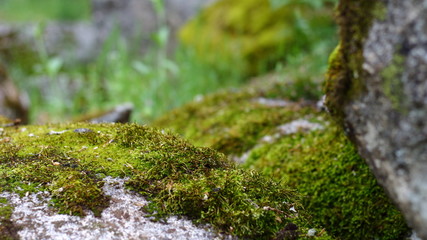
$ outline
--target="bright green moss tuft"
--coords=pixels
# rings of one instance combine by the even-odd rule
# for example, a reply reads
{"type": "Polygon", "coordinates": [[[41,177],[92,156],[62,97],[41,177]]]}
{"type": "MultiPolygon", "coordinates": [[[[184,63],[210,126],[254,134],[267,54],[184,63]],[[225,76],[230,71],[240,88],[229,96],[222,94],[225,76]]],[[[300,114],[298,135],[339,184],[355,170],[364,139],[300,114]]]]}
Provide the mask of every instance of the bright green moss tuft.
{"type": "Polygon", "coordinates": [[[103,184],[102,181],[95,176],[90,176],[92,173],[85,171],[79,171],[71,170],[71,171],[59,172],[47,189],[51,189],[54,204],[59,207],[59,212],[71,214],[84,215],[84,210],[91,210],[95,216],[99,216],[103,209],[108,206],[108,198],[104,196],[101,189],[103,184]]]}
{"type": "Polygon", "coordinates": [[[95,124],[76,123],[38,126],[4,127],[0,140],[0,190],[16,192],[22,194],[44,190],[51,192],[53,206],[63,213],[83,216],[88,209],[99,215],[109,203],[109,199],[102,191],[104,176],[128,177],[127,186],[147,197],[152,203],[145,209],[160,217],[172,214],[185,215],[198,222],[209,223],[221,231],[246,238],[272,238],[290,222],[305,222],[302,208],[298,215],[289,210],[291,205],[299,209],[299,196],[285,186],[250,171],[239,170],[222,154],[208,148],[196,147],[175,135],[151,128],[134,124],[95,124]]]}
{"type": "Polygon", "coordinates": [[[157,212],[169,214],[184,214],[193,219],[198,219],[198,222],[208,222],[227,232],[240,236],[261,239],[268,239],[275,235],[288,222],[292,221],[297,216],[288,209],[293,205],[300,210],[300,206],[295,201],[295,193],[277,183],[266,179],[255,172],[236,169],[227,170],[215,169],[206,174],[191,174],[180,180],[174,180],[167,177],[166,185],[159,188],[158,182],[150,182],[142,175],[130,181],[131,186],[145,190],[141,193],[150,197],[157,196],[145,210],[152,212],[157,212]]]}

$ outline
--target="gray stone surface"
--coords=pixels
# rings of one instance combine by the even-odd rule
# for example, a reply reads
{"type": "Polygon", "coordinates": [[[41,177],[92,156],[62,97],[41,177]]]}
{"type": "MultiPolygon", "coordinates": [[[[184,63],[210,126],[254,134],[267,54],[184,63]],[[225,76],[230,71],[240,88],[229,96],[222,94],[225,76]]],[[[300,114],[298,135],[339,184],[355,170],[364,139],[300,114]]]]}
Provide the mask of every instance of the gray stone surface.
{"type": "Polygon", "coordinates": [[[121,179],[106,177],[103,189],[104,193],[111,198],[109,207],[102,212],[101,217],[95,217],[92,212],[87,212],[87,216],[82,217],[59,214],[49,205],[51,198],[49,192],[29,193],[22,197],[15,193],[4,192],[0,193],[0,197],[6,198],[9,204],[14,207],[11,219],[14,225],[21,230],[18,233],[20,239],[59,239],[94,240],[99,239],[108,240],[131,239],[170,239],[183,240],[192,239],[196,240],[217,239],[231,239],[233,238],[217,234],[212,228],[206,225],[196,226],[190,220],[173,216],[168,218],[165,222],[157,222],[151,221],[149,216],[140,209],[149,202],[139,195],[124,189],[124,183],[127,179],[121,179]]]}
{"type": "Polygon", "coordinates": [[[344,106],[345,121],[347,130],[356,143],[361,154],[369,163],[379,181],[385,188],[404,214],[410,226],[415,229],[419,237],[427,240],[427,107],[427,0],[381,0],[381,6],[385,11],[379,10],[373,24],[370,28],[363,49],[364,63],[361,78],[365,87],[360,94],[355,94],[344,106]]]}

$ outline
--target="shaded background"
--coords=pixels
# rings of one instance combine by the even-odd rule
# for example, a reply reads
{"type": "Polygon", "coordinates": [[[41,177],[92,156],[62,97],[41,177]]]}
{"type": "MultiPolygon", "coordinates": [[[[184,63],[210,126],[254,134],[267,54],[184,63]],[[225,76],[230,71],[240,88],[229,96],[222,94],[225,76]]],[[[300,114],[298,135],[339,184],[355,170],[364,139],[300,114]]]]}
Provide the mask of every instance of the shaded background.
{"type": "Polygon", "coordinates": [[[35,123],[66,121],[76,119],[86,114],[93,115],[127,102],[134,105],[132,121],[147,123],[169,110],[221,88],[238,87],[252,77],[268,73],[278,74],[307,84],[302,85],[321,95],[320,87],[327,64],[328,55],[336,44],[336,27],[333,21],[334,0],[190,0],[82,0],[68,1],[46,0],[0,0],[0,59],[1,69],[0,114],[19,119],[27,110],[29,121],[35,123]]]}

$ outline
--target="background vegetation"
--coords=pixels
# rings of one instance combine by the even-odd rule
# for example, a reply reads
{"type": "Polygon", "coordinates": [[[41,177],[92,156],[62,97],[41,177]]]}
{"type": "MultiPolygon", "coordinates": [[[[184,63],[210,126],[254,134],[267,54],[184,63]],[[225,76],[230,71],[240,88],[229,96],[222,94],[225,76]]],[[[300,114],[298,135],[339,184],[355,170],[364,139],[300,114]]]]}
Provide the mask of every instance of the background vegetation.
{"type": "MultiPolygon", "coordinates": [[[[203,61],[195,48],[190,45],[179,45],[173,54],[167,54],[167,34],[162,33],[164,26],[159,27],[159,31],[152,36],[156,46],[143,56],[133,50],[134,46],[127,45],[119,39],[120,32],[113,33],[103,47],[102,52],[95,61],[88,64],[69,64],[69,59],[64,59],[54,55],[48,55],[41,34],[47,21],[87,21],[90,17],[90,2],[85,0],[71,1],[0,0],[0,21],[40,22],[39,29],[34,34],[37,44],[37,52],[31,61],[22,60],[17,62],[26,62],[26,66],[19,64],[8,64],[9,71],[13,79],[19,87],[28,93],[31,101],[31,118],[32,122],[63,121],[85,113],[108,109],[123,102],[132,102],[136,108],[132,120],[142,123],[149,122],[165,112],[199,96],[223,88],[237,87],[252,75],[256,75],[271,71],[282,73],[291,78],[309,81],[321,81],[327,65],[327,56],[336,44],[335,25],[326,25],[307,24],[306,18],[295,11],[292,17],[297,23],[292,26],[298,34],[295,38],[303,40],[302,44],[288,52],[275,56],[276,62],[268,68],[261,69],[248,75],[246,70],[239,68],[239,63],[219,56],[210,62],[203,61]],[[322,35],[313,33],[327,33],[322,35]]],[[[326,6],[332,9],[334,1],[316,0],[318,1],[301,1],[315,11],[326,6]]],[[[271,8],[275,9],[291,5],[297,1],[271,0],[271,8]]],[[[161,0],[153,0],[158,6],[163,7],[161,0]]]]}

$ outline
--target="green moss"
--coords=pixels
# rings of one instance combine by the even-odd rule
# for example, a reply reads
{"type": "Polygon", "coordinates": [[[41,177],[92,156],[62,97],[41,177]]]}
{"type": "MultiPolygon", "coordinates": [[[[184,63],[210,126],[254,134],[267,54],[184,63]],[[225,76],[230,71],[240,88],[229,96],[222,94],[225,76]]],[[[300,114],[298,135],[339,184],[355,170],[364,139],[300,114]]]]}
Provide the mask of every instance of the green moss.
{"type": "Polygon", "coordinates": [[[194,47],[200,57],[201,61],[207,62],[215,66],[225,63],[232,66],[235,72],[239,66],[246,75],[253,75],[275,67],[277,61],[283,61],[286,56],[302,52],[308,51],[313,47],[311,43],[317,39],[322,40],[333,34],[335,30],[331,15],[332,6],[328,5],[321,8],[315,9],[309,4],[298,1],[290,1],[280,7],[273,8],[269,0],[222,0],[216,2],[211,6],[202,11],[200,15],[184,26],[180,32],[180,38],[184,45],[194,47]]]}
{"type": "Polygon", "coordinates": [[[127,186],[148,198],[152,203],[145,209],[158,217],[174,214],[185,215],[198,222],[208,222],[221,231],[243,237],[251,238],[270,239],[290,222],[305,222],[303,211],[298,215],[289,210],[291,205],[299,208],[299,196],[285,186],[264,177],[252,171],[246,171],[238,169],[220,153],[208,148],[195,147],[175,135],[151,128],[134,124],[97,124],[75,123],[38,126],[19,126],[4,127],[0,141],[0,191],[13,191],[21,194],[46,190],[52,194],[52,203],[60,212],[83,216],[86,210],[91,210],[97,215],[110,203],[101,190],[104,176],[128,177],[127,186]]]}
{"type": "Polygon", "coordinates": [[[393,205],[377,182],[364,161],[358,155],[354,147],[335,126],[330,126],[324,130],[320,130],[309,133],[302,133],[283,138],[279,142],[272,144],[267,144],[252,151],[245,166],[251,168],[262,169],[264,173],[295,188],[304,196],[303,204],[312,215],[315,222],[324,227],[333,235],[345,239],[402,239],[406,236],[408,229],[401,214],[393,205]]]}
{"type": "Polygon", "coordinates": [[[326,104],[329,110],[339,123],[343,125],[343,106],[351,99],[359,94],[364,88],[362,64],[364,60],[363,55],[363,45],[369,29],[375,16],[380,10],[381,4],[377,1],[363,0],[359,1],[345,0],[341,0],[338,5],[336,15],[337,22],[340,27],[339,33],[340,37],[340,43],[331,56],[329,68],[326,76],[326,80],[324,88],[326,93],[326,104]]]}
{"type": "Polygon", "coordinates": [[[165,115],[152,123],[155,127],[168,128],[182,135],[186,138],[191,140],[195,144],[201,146],[209,146],[223,153],[239,155],[247,151],[257,144],[260,137],[273,133],[276,127],[282,123],[298,119],[314,111],[313,104],[300,105],[293,102],[289,102],[289,100],[316,99],[320,98],[319,86],[305,79],[297,84],[290,83],[287,79],[279,75],[271,75],[264,78],[257,79],[240,91],[225,91],[204,97],[203,101],[190,103],[180,108],[165,115]],[[260,102],[264,99],[268,99],[281,102],[283,104],[289,104],[285,107],[276,107],[260,102]]]}
{"type": "Polygon", "coordinates": [[[401,81],[401,75],[403,70],[402,65],[404,64],[405,60],[404,56],[398,55],[400,54],[395,54],[391,62],[381,73],[383,80],[383,87],[385,96],[391,101],[393,108],[403,114],[405,114],[407,111],[405,107],[405,99],[403,83],[401,81]]]}
{"type": "Polygon", "coordinates": [[[302,99],[305,95],[300,95],[298,103],[289,101],[291,94],[295,89],[295,85],[282,83],[282,89],[276,81],[269,82],[269,77],[252,84],[241,91],[220,93],[208,96],[198,102],[191,103],[164,116],[155,123],[163,127],[167,126],[199,145],[211,147],[226,154],[231,158],[247,153],[248,157],[242,167],[260,171],[265,175],[297,190],[302,196],[302,205],[308,212],[314,224],[307,224],[311,227],[316,226],[318,230],[323,229],[338,239],[402,239],[408,234],[408,229],[402,216],[377,183],[366,164],[340,130],[331,120],[329,116],[320,112],[302,99]],[[297,119],[303,119],[323,124],[325,128],[321,130],[282,135],[271,143],[259,140],[267,135],[274,136],[278,132],[277,127],[297,119]],[[263,105],[254,100],[261,97],[284,101],[288,101],[288,105],[278,107],[263,105]],[[253,124],[256,119],[258,124],[253,124]]]}

